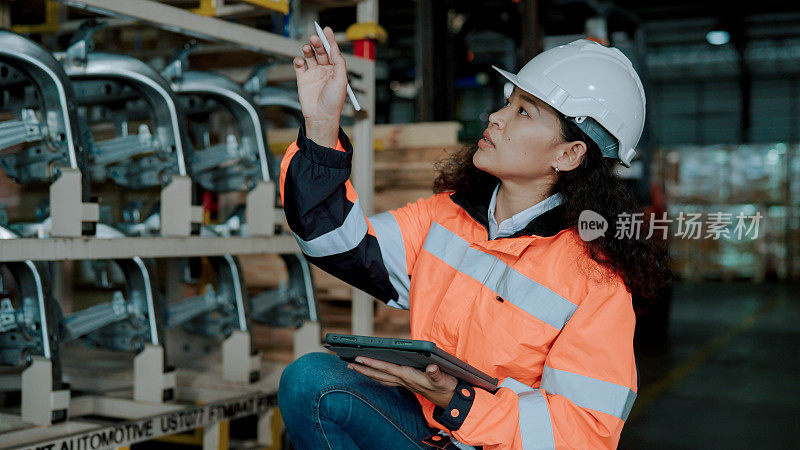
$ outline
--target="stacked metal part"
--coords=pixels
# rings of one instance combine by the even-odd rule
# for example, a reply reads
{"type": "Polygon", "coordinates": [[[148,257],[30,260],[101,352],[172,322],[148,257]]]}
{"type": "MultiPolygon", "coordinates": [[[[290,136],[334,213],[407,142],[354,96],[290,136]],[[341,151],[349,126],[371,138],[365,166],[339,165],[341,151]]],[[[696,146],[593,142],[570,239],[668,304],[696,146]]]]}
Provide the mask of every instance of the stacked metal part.
{"type": "MultiPolygon", "coordinates": [[[[188,70],[188,48],[182,50],[161,74],[143,62],[132,57],[94,51],[92,34],[99,24],[90,22],[80,28],[67,51],[56,58],[36,43],[10,32],[0,29],[0,102],[13,119],[0,123],[0,166],[17,184],[50,183],[49,203],[42,204],[35,222],[18,222],[0,229],[0,238],[75,236],[90,234],[92,239],[114,239],[141,236],[237,235],[268,236],[276,232],[275,220],[277,159],[269,152],[260,105],[281,104],[299,113],[299,104],[285,91],[270,91],[258,69],[247,83],[247,90],[219,74],[188,70]],[[126,219],[119,224],[109,219],[99,223],[98,205],[90,203],[90,183],[103,183],[109,180],[124,189],[160,192],[151,211],[144,213],[141,202],[125,206],[117,215],[126,219]],[[214,193],[246,192],[248,201],[220,224],[199,226],[202,217],[192,198],[201,188],[214,193]],[[208,117],[221,111],[231,116],[234,130],[221,144],[211,146],[209,136],[214,131],[208,117]],[[112,125],[113,137],[103,139],[91,132],[100,124],[112,125]],[[190,137],[190,130],[200,144],[195,152],[190,137]]],[[[134,400],[166,402],[175,396],[175,374],[167,368],[166,330],[180,328],[196,336],[208,337],[221,345],[225,379],[249,383],[259,378],[260,358],[251,348],[248,320],[279,326],[299,326],[305,321],[318,321],[309,265],[300,253],[283,255],[290,278],[278,288],[249,297],[238,259],[231,255],[209,257],[214,276],[201,295],[167,301],[153,274],[155,261],[134,257],[84,263],[81,269],[101,285],[113,286],[113,273],[120,274],[125,288],[112,294],[109,301],[65,315],[50,292],[51,263],[28,261],[4,264],[0,305],[0,363],[5,377],[22,372],[22,382],[2,384],[11,389],[22,389],[22,420],[44,425],[66,419],[69,394],[62,384],[60,349],[71,340],[134,356],[134,400]],[[51,374],[52,385],[26,390],[24,379],[40,375],[42,366],[51,374]]]]}

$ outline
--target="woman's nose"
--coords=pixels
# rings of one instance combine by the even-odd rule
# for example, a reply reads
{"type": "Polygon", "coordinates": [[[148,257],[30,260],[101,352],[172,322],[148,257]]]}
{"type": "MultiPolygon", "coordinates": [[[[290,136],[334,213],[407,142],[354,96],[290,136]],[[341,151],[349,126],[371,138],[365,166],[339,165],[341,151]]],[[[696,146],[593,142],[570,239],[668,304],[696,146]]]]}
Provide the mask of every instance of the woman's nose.
{"type": "Polygon", "coordinates": [[[492,113],[489,117],[489,121],[490,125],[495,124],[500,128],[502,129],[504,126],[505,122],[501,114],[502,109],[492,113]]]}

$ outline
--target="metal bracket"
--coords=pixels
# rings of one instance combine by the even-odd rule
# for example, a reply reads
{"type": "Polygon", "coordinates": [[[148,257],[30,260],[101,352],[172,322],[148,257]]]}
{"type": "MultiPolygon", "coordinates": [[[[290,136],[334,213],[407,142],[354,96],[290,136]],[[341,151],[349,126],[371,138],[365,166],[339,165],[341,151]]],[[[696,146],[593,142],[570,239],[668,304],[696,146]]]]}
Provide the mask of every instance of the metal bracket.
{"type": "Polygon", "coordinates": [[[222,355],[223,377],[226,380],[239,383],[251,383],[260,380],[261,357],[260,352],[253,352],[251,348],[251,334],[247,331],[239,330],[235,330],[222,344],[222,355]]]}
{"type": "Polygon", "coordinates": [[[134,400],[153,403],[160,403],[169,401],[174,399],[176,394],[176,375],[174,371],[165,371],[164,361],[165,360],[163,347],[147,344],[142,352],[134,356],[134,400]]]}
{"type": "Polygon", "coordinates": [[[106,26],[105,22],[93,18],[85,21],[81,24],[71,40],[67,50],[66,55],[71,64],[78,64],[85,65],[89,53],[94,52],[95,44],[92,36],[96,30],[106,26]]]}
{"type": "Polygon", "coordinates": [[[41,426],[47,426],[67,419],[67,412],[70,400],[70,390],[54,390],[54,385],[52,365],[52,360],[38,356],[33,358],[32,364],[23,371],[21,383],[22,398],[21,413],[22,420],[41,426]]]}
{"type": "Polygon", "coordinates": [[[52,220],[50,235],[54,237],[80,237],[82,233],[82,222],[97,222],[99,218],[99,207],[98,203],[81,202],[81,194],[81,179],[82,175],[77,169],[65,168],[61,170],[61,175],[50,187],[50,216],[52,220]]]}
{"type": "Polygon", "coordinates": [[[192,180],[187,176],[173,176],[170,183],[161,190],[161,236],[189,236],[191,232],[191,225],[194,223],[201,224],[203,221],[203,211],[201,206],[193,206],[191,202],[192,196],[192,180]]]}
{"type": "Polygon", "coordinates": [[[275,183],[271,182],[259,181],[255,187],[247,193],[246,202],[245,213],[248,235],[255,237],[265,237],[275,235],[275,224],[282,222],[283,214],[277,211],[274,206],[276,191],[275,183]]]}
{"type": "Polygon", "coordinates": [[[326,352],[325,348],[321,344],[321,326],[319,322],[314,322],[308,321],[295,331],[293,346],[294,355],[296,359],[308,353],[317,352],[326,352]]]}

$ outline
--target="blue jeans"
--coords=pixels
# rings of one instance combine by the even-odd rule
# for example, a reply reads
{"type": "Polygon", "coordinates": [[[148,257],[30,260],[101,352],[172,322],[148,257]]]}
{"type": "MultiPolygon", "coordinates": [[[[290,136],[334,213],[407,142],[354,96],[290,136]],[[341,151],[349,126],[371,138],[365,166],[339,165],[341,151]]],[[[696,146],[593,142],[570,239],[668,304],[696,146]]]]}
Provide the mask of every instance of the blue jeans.
{"type": "Polygon", "coordinates": [[[296,449],[430,449],[421,440],[439,431],[427,425],[419,403],[412,393],[404,388],[384,386],[357,372],[346,368],[346,363],[334,355],[325,353],[310,353],[299,358],[286,368],[281,377],[278,395],[279,408],[292,443],[296,449]]]}

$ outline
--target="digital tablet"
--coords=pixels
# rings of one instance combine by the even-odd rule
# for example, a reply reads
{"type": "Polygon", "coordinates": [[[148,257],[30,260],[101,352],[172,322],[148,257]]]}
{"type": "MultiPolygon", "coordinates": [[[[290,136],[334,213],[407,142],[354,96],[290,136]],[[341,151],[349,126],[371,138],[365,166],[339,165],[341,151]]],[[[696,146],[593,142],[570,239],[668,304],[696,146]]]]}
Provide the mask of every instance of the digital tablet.
{"type": "Polygon", "coordinates": [[[429,341],[365,336],[336,334],[328,333],[325,338],[326,343],[325,347],[334,352],[345,361],[353,362],[357,356],[361,356],[405,366],[409,366],[424,371],[429,364],[437,364],[442,371],[475,386],[494,392],[498,389],[497,380],[454,356],[437,347],[435,343],[429,341]]]}

